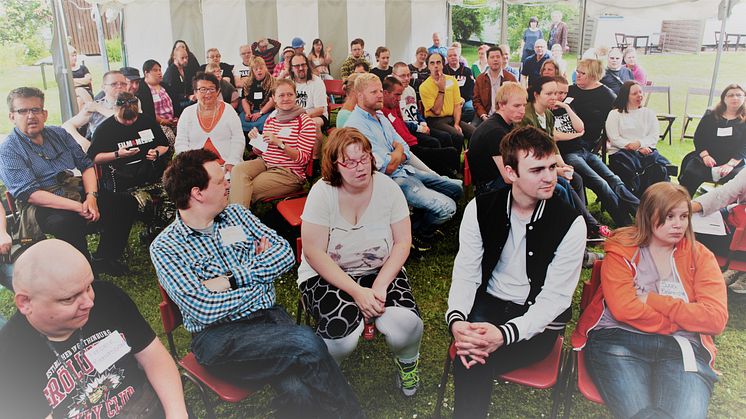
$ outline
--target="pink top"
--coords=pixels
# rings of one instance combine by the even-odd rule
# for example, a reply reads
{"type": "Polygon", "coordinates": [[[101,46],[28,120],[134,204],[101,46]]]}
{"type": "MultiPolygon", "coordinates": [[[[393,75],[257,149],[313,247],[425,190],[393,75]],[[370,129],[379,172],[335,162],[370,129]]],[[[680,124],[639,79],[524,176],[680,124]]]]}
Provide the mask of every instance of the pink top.
{"type": "Polygon", "coordinates": [[[633,75],[635,80],[642,85],[646,85],[647,80],[646,75],[644,71],[639,65],[635,65],[631,66],[627,65],[627,68],[630,69],[633,75]]]}

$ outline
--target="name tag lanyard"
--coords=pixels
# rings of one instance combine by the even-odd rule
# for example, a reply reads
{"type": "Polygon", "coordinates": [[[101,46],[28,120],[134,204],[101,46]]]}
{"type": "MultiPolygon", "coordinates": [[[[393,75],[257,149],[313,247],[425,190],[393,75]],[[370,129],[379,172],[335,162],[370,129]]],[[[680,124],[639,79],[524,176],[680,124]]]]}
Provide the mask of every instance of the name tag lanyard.
{"type": "MultiPolygon", "coordinates": [[[[70,374],[70,378],[75,384],[75,388],[78,393],[83,392],[88,383],[87,374],[83,374],[81,371],[81,377],[80,381],[76,380],[73,374],[70,374]]],[[[56,349],[46,336],[40,333],[40,334],[49,348],[56,357],[55,364],[63,365],[63,361],[61,355],[56,349]]],[[[78,329],[79,339],[77,346],[77,348],[81,358],[85,356],[85,351],[83,345],[82,328],[78,329]]]]}

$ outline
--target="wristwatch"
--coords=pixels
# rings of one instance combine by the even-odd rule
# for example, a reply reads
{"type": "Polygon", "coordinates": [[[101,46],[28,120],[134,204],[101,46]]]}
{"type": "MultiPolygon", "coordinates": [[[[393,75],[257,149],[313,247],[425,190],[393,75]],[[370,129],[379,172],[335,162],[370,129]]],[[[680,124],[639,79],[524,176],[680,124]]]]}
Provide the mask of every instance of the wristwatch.
{"type": "Polygon", "coordinates": [[[91,195],[95,197],[93,198],[98,198],[99,195],[97,191],[93,191],[91,192],[86,192],[86,195],[91,195]]]}
{"type": "Polygon", "coordinates": [[[279,148],[284,151],[286,149],[286,145],[282,142],[278,145],[278,149],[279,148]]]}
{"type": "Polygon", "coordinates": [[[115,159],[118,159],[119,157],[119,152],[120,151],[116,150],[115,149],[114,154],[115,159]]]}

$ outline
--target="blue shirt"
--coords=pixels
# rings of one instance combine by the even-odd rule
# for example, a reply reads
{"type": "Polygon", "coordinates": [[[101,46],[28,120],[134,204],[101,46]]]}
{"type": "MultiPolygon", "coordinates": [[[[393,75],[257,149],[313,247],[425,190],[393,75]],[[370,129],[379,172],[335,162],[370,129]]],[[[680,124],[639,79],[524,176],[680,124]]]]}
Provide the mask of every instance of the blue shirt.
{"type": "MultiPolygon", "coordinates": [[[[391,152],[395,150],[394,143],[397,142],[402,144],[408,162],[411,157],[409,147],[396,131],[391,123],[381,111],[376,111],[376,119],[357,105],[348,118],[344,126],[358,129],[371,143],[373,155],[375,159],[378,171],[384,172],[391,159],[391,152]]],[[[414,168],[407,164],[401,163],[389,176],[393,178],[400,177],[404,177],[414,173],[414,168]]]]}
{"type": "MultiPolygon", "coordinates": [[[[78,169],[81,173],[94,165],[70,134],[60,127],[54,126],[44,127],[42,133],[43,141],[41,145],[34,144],[30,139],[15,128],[0,146],[0,178],[14,197],[27,202],[30,195],[39,190],[53,188],[57,183],[57,174],[66,170],[78,169]]],[[[62,190],[60,189],[54,192],[61,196],[62,190]]]]}
{"type": "Polygon", "coordinates": [[[213,325],[241,320],[254,312],[274,306],[276,297],[273,281],[294,266],[293,254],[288,243],[275,232],[263,224],[245,207],[233,204],[226,207],[216,218],[208,233],[197,231],[186,225],[177,214],[176,220],[160,233],[150,246],[150,253],[160,284],[181,311],[185,328],[193,334],[213,325]],[[224,292],[215,292],[208,289],[202,282],[231,273],[236,286],[224,292]],[[227,244],[222,241],[221,230],[237,225],[243,234],[243,239],[227,244]],[[270,248],[256,255],[256,249],[262,236],[269,240],[270,248]]]}
{"type": "Polygon", "coordinates": [[[442,46],[438,47],[436,47],[433,45],[427,49],[428,53],[429,54],[430,54],[434,52],[438,52],[443,57],[444,61],[447,55],[447,48],[442,46]]]}

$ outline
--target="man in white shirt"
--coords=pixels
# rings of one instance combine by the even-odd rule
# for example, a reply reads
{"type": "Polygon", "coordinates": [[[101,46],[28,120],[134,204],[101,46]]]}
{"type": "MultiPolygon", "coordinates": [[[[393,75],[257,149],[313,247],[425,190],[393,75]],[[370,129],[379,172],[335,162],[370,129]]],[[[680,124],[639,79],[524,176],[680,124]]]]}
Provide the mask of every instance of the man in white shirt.
{"type": "Polygon", "coordinates": [[[453,335],[457,351],[454,370],[455,384],[455,418],[485,418],[488,410],[493,380],[497,375],[535,363],[548,355],[571,316],[571,300],[580,275],[586,232],[584,221],[580,214],[553,193],[557,180],[555,147],[551,137],[538,129],[530,126],[514,130],[502,139],[501,150],[511,187],[479,195],[466,206],[459,233],[459,250],[455,259],[446,320],[453,335]]]}
{"type": "MultiPolygon", "coordinates": [[[[304,108],[316,125],[317,131],[317,144],[319,144],[323,134],[321,132],[327,129],[329,124],[326,88],[322,79],[311,72],[308,59],[303,53],[296,53],[291,60],[291,79],[296,83],[297,102],[300,107],[304,108]]],[[[318,156],[315,150],[314,156],[318,156]]]]}
{"type": "Polygon", "coordinates": [[[241,63],[235,65],[233,70],[235,83],[235,87],[242,93],[243,84],[246,78],[248,78],[251,73],[251,63],[253,59],[253,54],[250,45],[244,44],[239,48],[239,52],[241,59],[241,63]]]}

